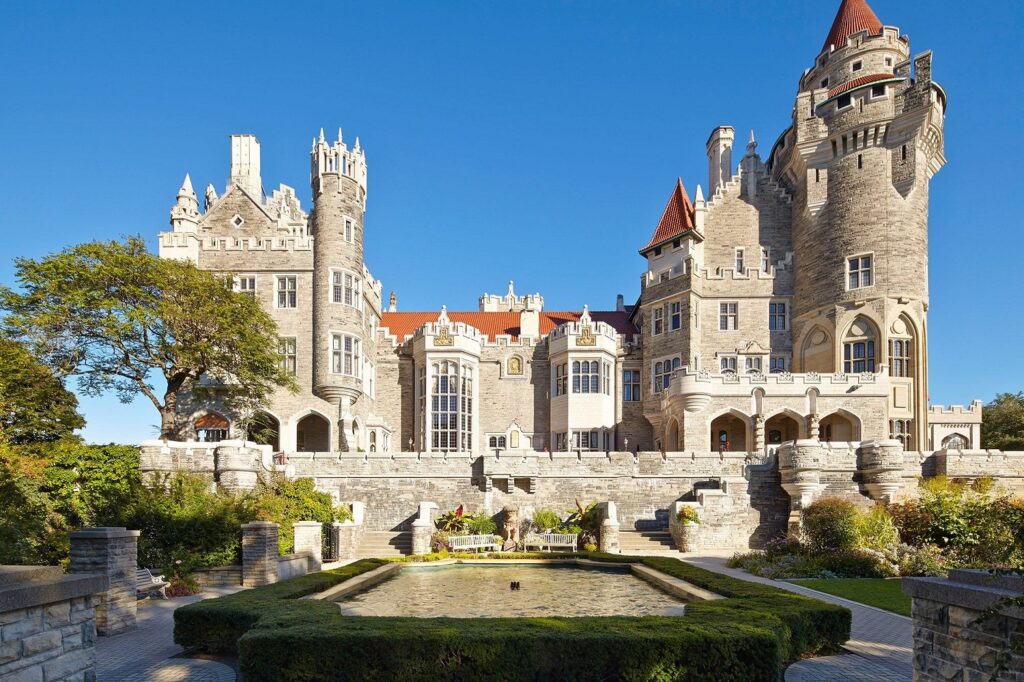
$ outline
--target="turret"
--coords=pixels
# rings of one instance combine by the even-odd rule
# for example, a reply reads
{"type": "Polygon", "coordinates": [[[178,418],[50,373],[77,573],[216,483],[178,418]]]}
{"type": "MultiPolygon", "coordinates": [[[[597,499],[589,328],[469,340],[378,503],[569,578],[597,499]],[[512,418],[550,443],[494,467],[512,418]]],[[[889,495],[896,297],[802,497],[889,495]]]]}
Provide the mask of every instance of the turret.
{"type": "Polygon", "coordinates": [[[735,134],[734,129],[730,126],[720,126],[712,132],[706,144],[707,153],[709,164],[709,194],[713,197],[718,188],[730,180],[733,172],[732,165],[732,150],[735,134]]]}
{"type": "Polygon", "coordinates": [[[176,201],[170,212],[170,222],[174,232],[195,232],[200,218],[197,197],[188,174],[186,174],[182,185],[177,194],[176,201]]]}
{"type": "Polygon", "coordinates": [[[314,140],[311,152],[311,183],[314,203],[310,218],[311,231],[314,237],[314,300],[313,321],[314,343],[314,393],[340,407],[340,419],[344,420],[352,406],[364,393],[364,379],[368,382],[366,363],[373,357],[373,340],[369,332],[368,321],[376,312],[367,309],[363,290],[372,284],[365,281],[363,228],[367,173],[364,153],[358,143],[350,150],[345,144],[339,129],[337,141],[329,145],[321,129],[319,138],[314,140]]]}

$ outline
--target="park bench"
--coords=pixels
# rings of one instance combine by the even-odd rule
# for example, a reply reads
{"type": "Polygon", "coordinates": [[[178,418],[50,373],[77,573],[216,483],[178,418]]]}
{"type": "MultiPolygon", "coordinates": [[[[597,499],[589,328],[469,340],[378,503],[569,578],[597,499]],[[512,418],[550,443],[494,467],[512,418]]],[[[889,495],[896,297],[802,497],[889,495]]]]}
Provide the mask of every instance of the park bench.
{"type": "Polygon", "coordinates": [[[165,580],[163,575],[154,576],[150,570],[145,568],[137,568],[137,596],[145,596],[152,592],[159,592],[161,599],[167,599],[166,588],[171,584],[165,580]]]}
{"type": "Polygon", "coordinates": [[[570,551],[574,551],[577,547],[578,538],[578,534],[561,534],[548,533],[544,534],[534,534],[529,536],[524,544],[525,549],[532,547],[546,549],[550,552],[556,547],[563,547],[570,551]]]}
{"type": "Polygon", "coordinates": [[[449,548],[454,552],[464,550],[475,549],[478,551],[481,549],[492,549],[496,551],[501,549],[501,545],[494,541],[494,536],[490,535],[469,535],[465,536],[450,536],[448,539],[449,548]]]}

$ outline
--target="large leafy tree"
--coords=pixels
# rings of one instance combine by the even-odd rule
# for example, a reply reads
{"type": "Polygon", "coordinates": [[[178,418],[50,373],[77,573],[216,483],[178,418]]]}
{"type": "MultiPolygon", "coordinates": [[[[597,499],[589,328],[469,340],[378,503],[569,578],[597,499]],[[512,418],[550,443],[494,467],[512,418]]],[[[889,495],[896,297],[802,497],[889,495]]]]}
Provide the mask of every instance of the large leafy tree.
{"type": "Polygon", "coordinates": [[[984,448],[1007,450],[1024,450],[1024,392],[998,394],[993,401],[985,406],[983,412],[982,435],[982,444],[984,448]]]}
{"type": "Polygon", "coordinates": [[[77,410],[77,398],[49,368],[41,363],[21,344],[13,340],[0,337],[0,434],[0,438],[13,445],[57,441],[71,436],[75,430],[84,426],[84,420],[77,410]]]}
{"type": "Polygon", "coordinates": [[[161,259],[148,252],[140,237],[123,241],[90,242],[38,259],[16,258],[16,272],[22,291],[0,288],[0,306],[8,312],[3,322],[7,332],[21,341],[60,377],[75,376],[84,395],[98,395],[113,390],[124,403],[142,393],[161,414],[161,438],[179,438],[183,426],[177,414],[180,394],[188,392],[219,403],[239,415],[251,414],[277,387],[295,388],[294,381],[278,364],[276,323],[251,297],[233,292],[222,277],[200,270],[188,261],[161,259]],[[158,388],[152,379],[161,376],[166,385],[158,388]]]}

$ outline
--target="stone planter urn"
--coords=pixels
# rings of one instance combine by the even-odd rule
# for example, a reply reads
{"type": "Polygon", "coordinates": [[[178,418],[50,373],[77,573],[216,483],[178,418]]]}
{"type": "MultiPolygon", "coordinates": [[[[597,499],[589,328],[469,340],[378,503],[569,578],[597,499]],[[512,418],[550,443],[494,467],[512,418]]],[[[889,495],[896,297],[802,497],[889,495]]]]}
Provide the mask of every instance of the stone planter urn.
{"type": "Polygon", "coordinates": [[[700,525],[698,521],[679,518],[681,510],[688,508],[697,511],[698,507],[695,503],[676,502],[670,515],[669,531],[678,550],[682,552],[693,552],[699,550],[699,537],[700,525]]]}

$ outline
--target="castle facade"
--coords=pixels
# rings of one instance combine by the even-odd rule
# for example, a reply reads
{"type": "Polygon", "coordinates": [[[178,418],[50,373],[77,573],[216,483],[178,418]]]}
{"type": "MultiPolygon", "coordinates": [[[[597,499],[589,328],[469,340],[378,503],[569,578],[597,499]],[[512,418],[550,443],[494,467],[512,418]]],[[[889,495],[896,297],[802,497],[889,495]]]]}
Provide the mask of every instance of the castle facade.
{"type": "MultiPolygon", "coordinates": [[[[751,479],[742,467],[769,462],[779,449],[824,452],[817,468],[846,467],[850,486],[865,485],[864,451],[874,452],[904,479],[921,474],[922,461],[892,463],[892,452],[973,451],[980,446],[981,403],[947,409],[928,405],[928,199],[930,178],[942,168],[946,93],[932,78],[932,52],[912,55],[909,38],[879,20],[863,0],[843,0],[827,39],[799,80],[790,124],[763,157],[753,134],[737,149],[733,127],[718,126],[707,139],[708,179],[693,195],[677,180],[654,232],[636,229],[643,265],[636,303],[565,311],[546,311],[541,294],[483,294],[475,311],[404,311],[371,274],[364,256],[368,178],[366,153],[357,138],[350,147],[339,132],[332,143],[320,132],[309,153],[313,206],[306,214],[292,188],[282,185],[267,195],[262,184],[259,143],[253,135],[231,135],[231,176],[223,195],[207,186],[202,207],[187,175],[171,211],[171,230],[159,234],[160,257],[189,259],[205,270],[232,275],[237,290],[255,297],[279,323],[281,364],[296,375],[300,393],[279,392],[261,415],[229,415],[213,405],[194,404],[184,427],[199,450],[225,440],[246,440],[257,428],[268,448],[342,496],[373,499],[374,487],[345,468],[345,461],[400,461],[403,457],[471,463],[470,485],[490,494],[496,484],[510,494],[536,492],[537,469],[557,461],[595,462],[621,452],[642,470],[645,453],[656,453],[675,473],[650,474],[673,479],[666,501],[687,494],[683,479],[751,479]],[[509,455],[535,464],[520,471],[509,455]]],[[[786,519],[786,467],[780,462],[774,470],[777,517],[786,519]]],[[[639,507],[650,490],[638,483],[631,488],[639,507]]],[[[453,475],[447,468],[420,476],[425,480],[453,475]]]]}

